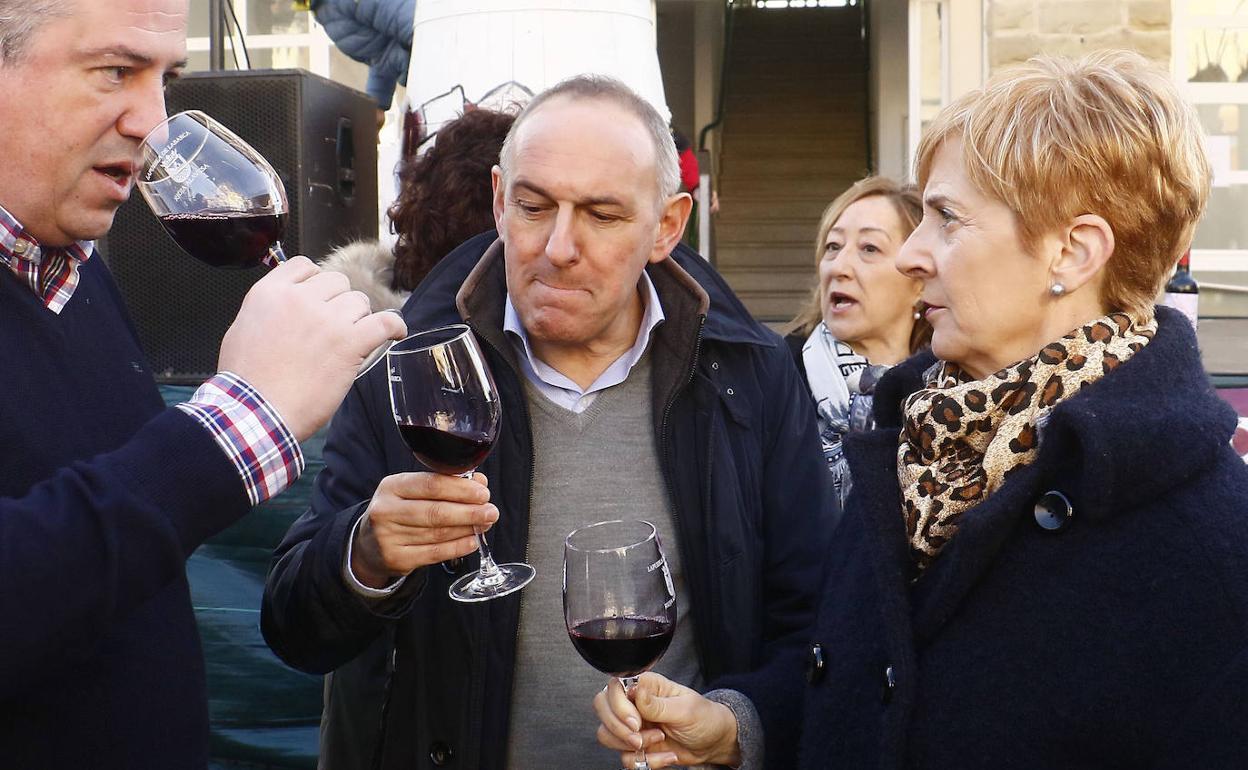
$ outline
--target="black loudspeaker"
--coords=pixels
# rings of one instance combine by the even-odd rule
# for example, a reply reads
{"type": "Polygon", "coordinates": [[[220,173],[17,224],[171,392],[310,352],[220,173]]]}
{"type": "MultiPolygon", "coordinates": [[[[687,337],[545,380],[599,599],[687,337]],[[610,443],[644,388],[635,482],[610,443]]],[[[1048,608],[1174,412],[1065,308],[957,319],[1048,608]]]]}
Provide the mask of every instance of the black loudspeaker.
{"type": "MultiPolygon", "coordinates": [[[[367,95],[300,69],[191,73],[171,82],[165,95],[169,114],[194,108],[211,115],[266,157],[284,182],[291,209],[282,245],[287,255],[304,254],[319,260],[335,247],[360,238],[376,238],[378,226],[376,119],[374,101],[367,95]]],[[[162,383],[197,383],[216,372],[219,343],[239,309],[244,294],[267,268],[236,271],[208,267],[180,251],[136,191],[120,209],[101,250],[123,294],[156,377],[162,383]]]]}

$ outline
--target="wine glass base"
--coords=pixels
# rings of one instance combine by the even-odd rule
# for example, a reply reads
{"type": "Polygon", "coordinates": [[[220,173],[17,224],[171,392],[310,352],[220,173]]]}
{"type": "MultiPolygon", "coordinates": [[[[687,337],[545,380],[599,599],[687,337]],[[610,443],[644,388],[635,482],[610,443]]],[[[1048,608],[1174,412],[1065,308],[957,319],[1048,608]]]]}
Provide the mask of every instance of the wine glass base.
{"type": "Polygon", "coordinates": [[[448,592],[451,599],[463,602],[478,602],[500,597],[517,591],[529,584],[536,575],[535,569],[529,565],[521,563],[497,565],[498,573],[488,578],[483,578],[479,572],[463,576],[451,585],[448,592]]]}

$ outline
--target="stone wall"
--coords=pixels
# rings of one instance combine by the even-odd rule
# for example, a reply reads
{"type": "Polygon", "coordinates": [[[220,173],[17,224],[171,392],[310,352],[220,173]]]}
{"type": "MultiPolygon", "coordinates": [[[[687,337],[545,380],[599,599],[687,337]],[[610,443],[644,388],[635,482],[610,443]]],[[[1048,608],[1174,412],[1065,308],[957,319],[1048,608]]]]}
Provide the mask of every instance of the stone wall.
{"type": "Polygon", "coordinates": [[[1171,0],[985,0],[987,11],[988,56],[990,73],[1040,53],[1077,55],[1108,48],[1122,48],[1136,51],[1168,69],[1171,49],[1171,0]]]}

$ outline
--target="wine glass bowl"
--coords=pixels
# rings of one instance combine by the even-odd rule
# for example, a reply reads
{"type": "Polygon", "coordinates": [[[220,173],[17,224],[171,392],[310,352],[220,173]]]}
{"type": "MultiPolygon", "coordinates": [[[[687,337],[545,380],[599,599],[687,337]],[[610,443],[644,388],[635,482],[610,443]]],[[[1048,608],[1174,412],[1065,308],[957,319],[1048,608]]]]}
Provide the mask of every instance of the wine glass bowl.
{"type": "Polygon", "coordinates": [[[412,335],[390,347],[386,355],[391,376],[391,397],[395,421],[405,442],[423,465],[439,473],[454,475],[471,475],[493,446],[501,417],[501,407],[492,378],[466,326],[456,325],[412,335]]]}
{"type": "MultiPolygon", "coordinates": [[[[501,417],[501,403],[489,369],[472,332],[466,325],[453,325],[411,335],[391,346],[386,353],[389,387],[393,417],[400,434],[419,462],[430,470],[443,474],[470,477],[492,448],[498,434],[501,417]]],[[[481,601],[509,594],[529,584],[536,572],[529,564],[495,564],[483,533],[476,532],[481,562],[478,572],[463,576],[452,584],[448,592],[454,600],[469,602],[481,601]]]]}
{"type": "Polygon", "coordinates": [[[142,159],[136,186],[169,235],[188,254],[214,267],[247,268],[263,263],[273,265],[286,259],[280,244],[285,230],[289,209],[284,186],[270,164],[252,147],[208,115],[194,110],[171,115],[150,132],[141,145],[142,159]]]}
{"type": "MultiPolygon", "coordinates": [[[[565,622],[570,639],[580,656],[595,669],[619,679],[626,692],[635,686],[638,676],[653,667],[666,651],[673,638],[677,616],[676,594],[670,570],[655,526],[647,521],[604,521],[575,530],[565,538],[563,588],[565,622]]],[[[641,750],[634,767],[649,767],[641,750]]]]}

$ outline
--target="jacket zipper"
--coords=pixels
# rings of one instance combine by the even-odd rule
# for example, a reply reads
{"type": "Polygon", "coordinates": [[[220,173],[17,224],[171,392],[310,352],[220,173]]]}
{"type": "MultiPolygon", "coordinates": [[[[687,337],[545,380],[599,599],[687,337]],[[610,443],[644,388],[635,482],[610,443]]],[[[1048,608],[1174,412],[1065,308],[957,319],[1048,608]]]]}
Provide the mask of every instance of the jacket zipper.
{"type": "MultiPolygon", "coordinates": [[[[519,400],[525,424],[528,428],[529,446],[528,458],[529,472],[528,507],[527,514],[530,521],[526,523],[526,530],[524,540],[524,563],[529,564],[529,535],[532,512],[533,494],[535,478],[535,459],[532,444],[532,430],[527,405],[522,396],[519,400]]],[[[524,591],[520,590],[519,609],[513,637],[513,649],[518,650],[518,641],[520,625],[524,607],[524,591]]],[[[474,325],[469,321],[468,325],[480,341],[492,350],[498,359],[507,362],[506,357],[483,335],[478,332],[474,325]]],[[[508,726],[505,730],[509,729],[511,700],[514,696],[515,675],[513,674],[508,694],[508,726]]],[[[474,730],[479,742],[481,738],[480,714],[474,711],[474,730]]],[[[523,376],[508,364],[511,374],[516,377],[523,376]]]]}
{"type": "MultiPolygon", "coordinates": [[[[706,314],[700,314],[692,361],[683,384],[675,390],[665,406],[660,428],[661,459],[673,517],[677,535],[681,535],[680,526],[679,504],[672,478],[672,471],[670,463],[666,462],[670,449],[669,434],[669,419],[677,397],[692,384],[700,358],[706,314]]],[[[703,649],[703,641],[699,639],[695,629],[695,637],[700,669],[705,671],[708,660],[703,649]]],[[[683,562],[690,568],[692,564],[688,558],[688,550],[684,545],[685,537],[678,537],[677,547],[681,552],[683,562]]]]}

